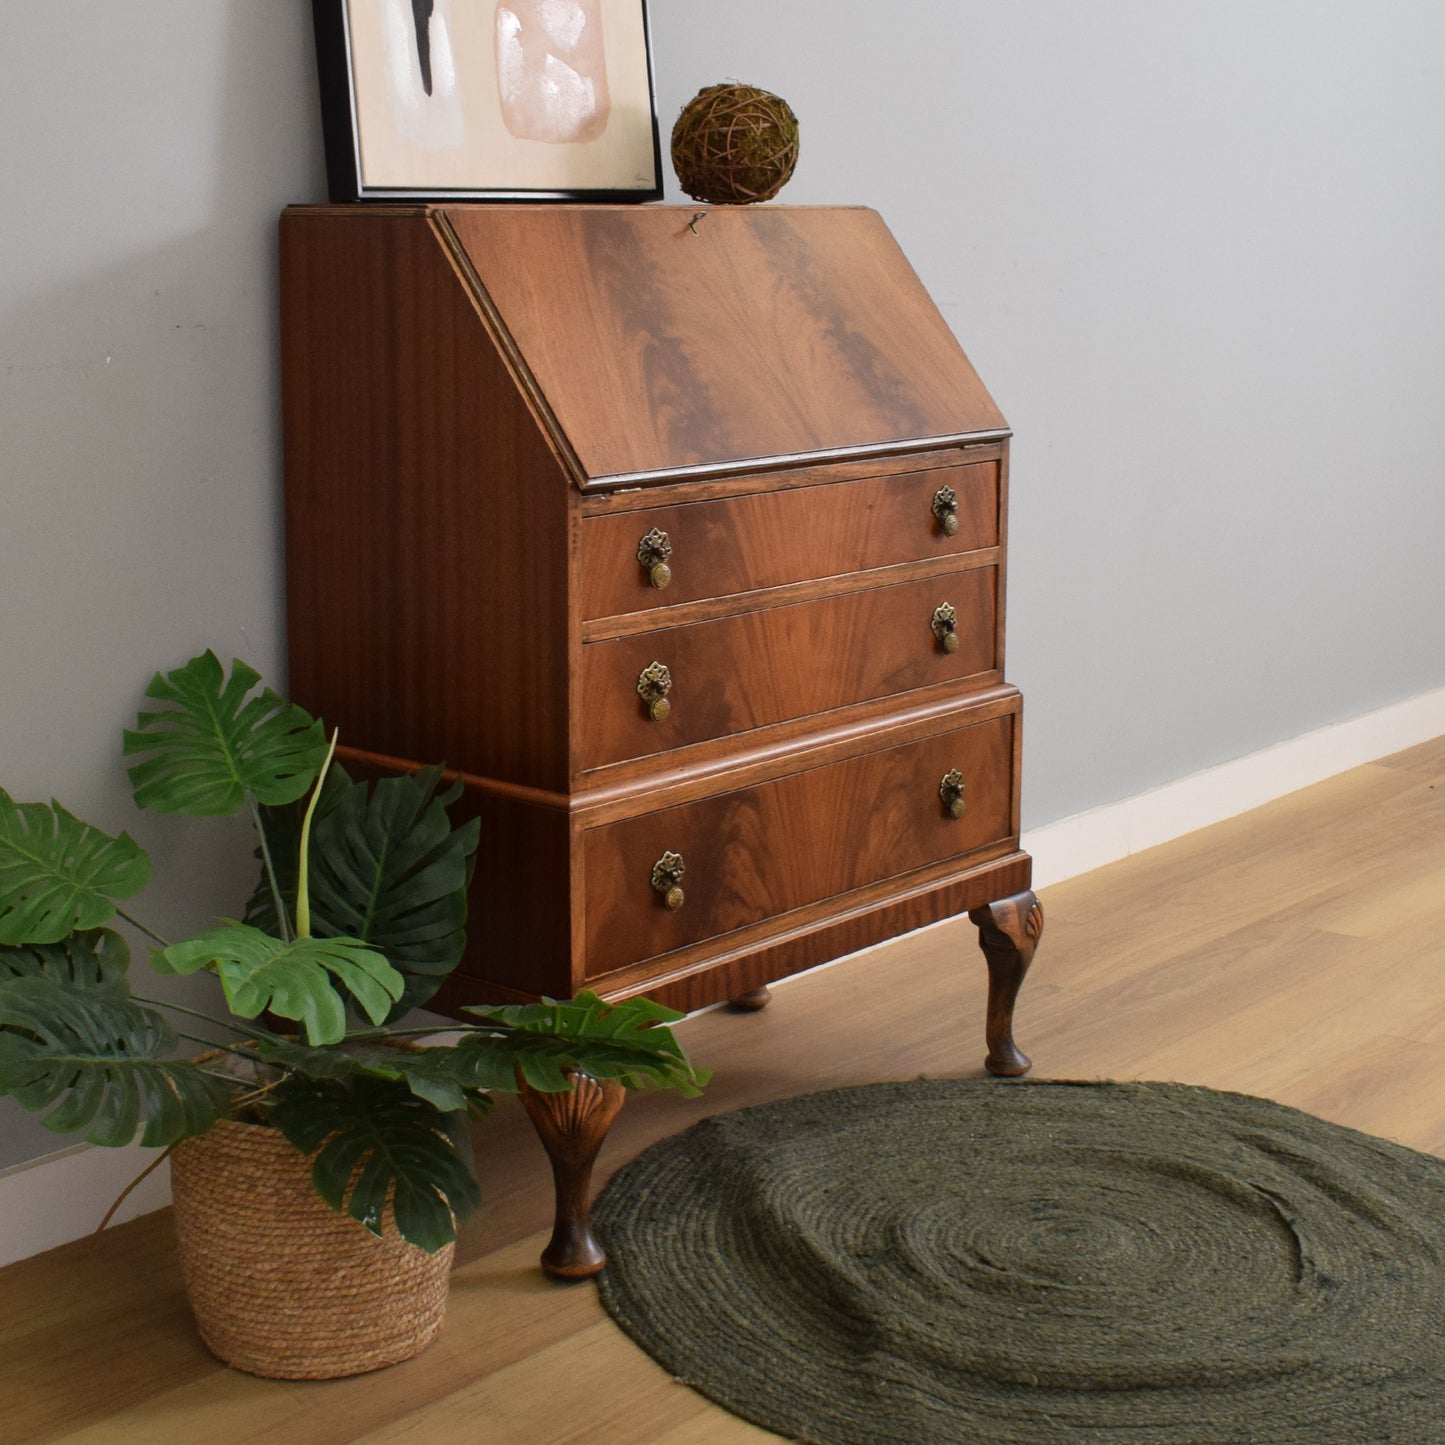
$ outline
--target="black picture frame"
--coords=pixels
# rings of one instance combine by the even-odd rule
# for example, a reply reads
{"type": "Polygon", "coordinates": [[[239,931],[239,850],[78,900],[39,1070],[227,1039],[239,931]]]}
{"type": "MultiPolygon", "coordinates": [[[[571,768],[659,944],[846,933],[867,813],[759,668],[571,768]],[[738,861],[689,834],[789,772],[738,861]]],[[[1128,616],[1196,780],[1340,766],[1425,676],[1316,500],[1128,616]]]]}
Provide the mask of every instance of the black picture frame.
{"type": "Polygon", "coordinates": [[[621,34],[602,57],[600,37],[592,48],[603,66],[598,76],[580,78],[575,94],[588,97],[557,120],[539,89],[526,90],[526,42],[541,32],[525,24],[538,0],[465,0],[402,0],[312,0],[328,193],[332,202],[531,200],[642,202],[661,199],[663,177],[646,0],[572,0],[576,15],[599,31],[609,22],[621,34]],[[420,145],[397,121],[443,114],[450,134],[463,137],[456,146],[420,145]],[[438,14],[457,20],[460,36],[438,28],[438,14]],[[477,21],[482,12],[494,18],[489,31],[477,21]],[[590,99],[600,90],[606,106],[590,99]]]}

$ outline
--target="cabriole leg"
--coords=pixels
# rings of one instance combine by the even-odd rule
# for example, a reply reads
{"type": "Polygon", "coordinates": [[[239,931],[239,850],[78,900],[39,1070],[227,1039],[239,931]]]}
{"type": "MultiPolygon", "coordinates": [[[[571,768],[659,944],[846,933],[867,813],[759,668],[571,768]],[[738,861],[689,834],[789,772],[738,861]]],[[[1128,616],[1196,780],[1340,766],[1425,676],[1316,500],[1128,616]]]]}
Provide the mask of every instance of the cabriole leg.
{"type": "Polygon", "coordinates": [[[564,1092],[539,1092],[523,1084],[520,1097],[551,1162],[556,1194],[556,1211],[553,1235],[541,1257],[542,1268],[555,1279],[572,1280],[594,1277],[605,1266],[606,1256],[593,1235],[590,1224],[591,1176],[596,1157],[625,1097],[625,1085],[615,1080],[599,1081],[579,1072],[572,1072],[573,1088],[564,1092]]]}
{"type": "Polygon", "coordinates": [[[988,1052],[984,1067],[992,1074],[1011,1077],[1023,1075],[1031,1068],[1031,1060],[1019,1050],[1013,1039],[1013,1019],[1016,1000],[1040,939],[1044,922],[1042,906],[1031,889],[970,911],[969,917],[979,930],[979,942],[987,963],[989,979],[986,1025],[988,1052]]]}

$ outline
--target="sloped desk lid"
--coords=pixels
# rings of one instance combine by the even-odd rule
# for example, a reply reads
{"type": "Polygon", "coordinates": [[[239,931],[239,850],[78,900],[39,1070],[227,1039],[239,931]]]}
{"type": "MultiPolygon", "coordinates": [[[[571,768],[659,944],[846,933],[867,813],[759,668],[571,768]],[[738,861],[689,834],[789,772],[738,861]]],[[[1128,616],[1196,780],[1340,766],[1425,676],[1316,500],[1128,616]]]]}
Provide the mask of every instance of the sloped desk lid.
{"type": "Polygon", "coordinates": [[[514,349],[514,360],[579,463],[584,485],[646,480],[655,474],[734,469],[738,463],[868,451],[1004,430],[1006,424],[944,321],[876,212],[859,208],[713,208],[679,207],[440,207],[434,214],[464,257],[514,349]]]}

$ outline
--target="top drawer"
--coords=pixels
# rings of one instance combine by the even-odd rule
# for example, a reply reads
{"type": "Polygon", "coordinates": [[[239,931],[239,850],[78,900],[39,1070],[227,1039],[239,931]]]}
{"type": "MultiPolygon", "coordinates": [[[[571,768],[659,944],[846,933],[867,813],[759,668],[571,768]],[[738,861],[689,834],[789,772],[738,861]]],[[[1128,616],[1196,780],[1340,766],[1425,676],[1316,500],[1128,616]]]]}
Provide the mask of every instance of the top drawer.
{"type": "Polygon", "coordinates": [[[582,521],[581,590],[585,620],[646,611],[670,605],[995,547],[999,539],[999,461],[992,459],[966,464],[590,517],[582,521]],[[671,574],[662,588],[652,584],[651,565],[638,556],[645,538],[656,532],[671,574]]]}

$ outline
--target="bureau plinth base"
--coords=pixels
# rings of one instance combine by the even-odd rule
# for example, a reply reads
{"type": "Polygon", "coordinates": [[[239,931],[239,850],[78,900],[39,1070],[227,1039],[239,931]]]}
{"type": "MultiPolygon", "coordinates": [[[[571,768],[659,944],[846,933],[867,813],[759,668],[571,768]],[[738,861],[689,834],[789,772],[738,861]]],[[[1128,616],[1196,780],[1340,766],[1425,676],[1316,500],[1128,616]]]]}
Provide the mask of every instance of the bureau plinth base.
{"type": "Polygon", "coordinates": [[[979,942],[988,966],[989,982],[986,1021],[987,1056],[984,1067],[991,1074],[1008,1077],[1023,1076],[1031,1067],[1031,1060],[1019,1050],[1013,1038],[1013,1017],[1017,997],[1042,933],[1044,919],[1042,907],[1032,890],[1026,890],[969,911],[970,920],[979,928],[979,942]]]}
{"type": "Polygon", "coordinates": [[[553,1235],[541,1256],[542,1269],[553,1278],[566,1281],[592,1278],[604,1268],[607,1258],[590,1229],[591,1172],[604,1139],[625,1098],[625,1086],[616,1080],[599,1081],[579,1072],[573,1072],[573,1088],[564,1092],[541,1092],[523,1084],[519,1095],[549,1157],[557,1196],[553,1235]]]}

